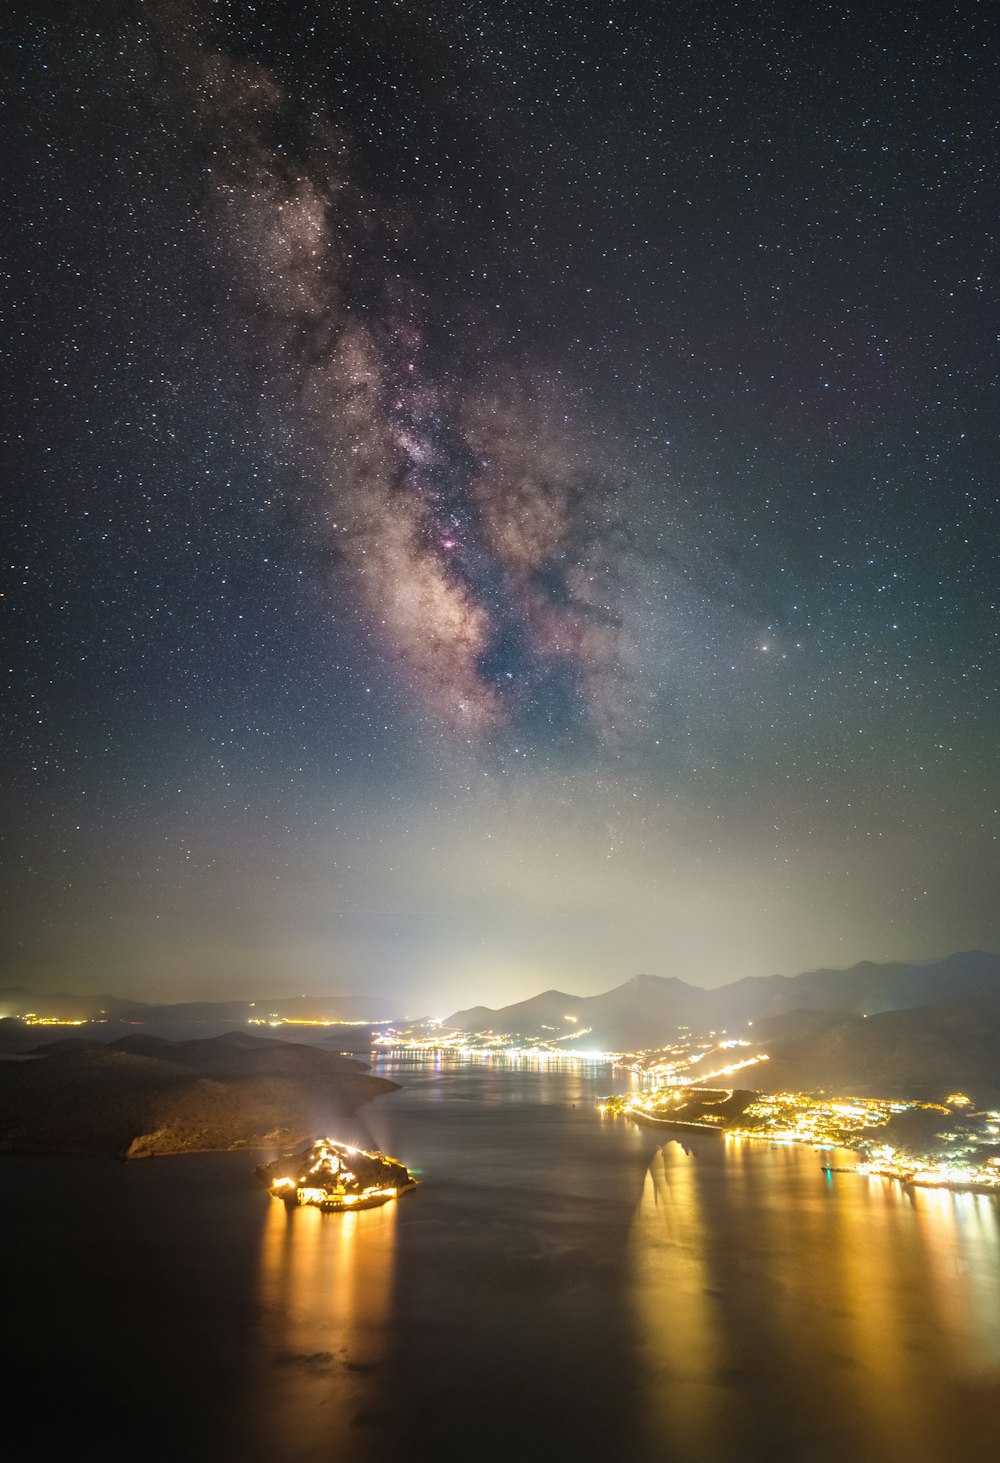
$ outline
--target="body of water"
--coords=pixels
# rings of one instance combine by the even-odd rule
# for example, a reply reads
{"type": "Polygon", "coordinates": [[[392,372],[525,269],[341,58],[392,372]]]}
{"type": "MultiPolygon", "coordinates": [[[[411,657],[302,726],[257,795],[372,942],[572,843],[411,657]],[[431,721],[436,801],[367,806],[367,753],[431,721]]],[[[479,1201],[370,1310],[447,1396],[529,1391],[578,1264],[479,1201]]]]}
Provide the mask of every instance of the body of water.
{"type": "Polygon", "coordinates": [[[202,1155],[127,1165],[93,1160],[5,1158],[0,1165],[3,1278],[2,1374],[12,1410],[34,1421],[36,1456],[93,1443],[108,1457],[192,1459],[599,1459],[698,1463],[971,1462],[996,1458],[1000,1433],[1000,1202],[990,1197],[904,1190],[892,1183],[824,1173],[814,1150],[731,1145],[711,1135],[656,1147],[663,1135],[595,1114],[595,1097],[624,1082],[606,1068],[532,1069],[432,1062],[377,1067],[405,1085],[330,1135],[383,1148],[419,1172],[423,1186],[383,1209],[340,1215],[284,1208],[258,1186],[248,1154],[202,1155]]]}

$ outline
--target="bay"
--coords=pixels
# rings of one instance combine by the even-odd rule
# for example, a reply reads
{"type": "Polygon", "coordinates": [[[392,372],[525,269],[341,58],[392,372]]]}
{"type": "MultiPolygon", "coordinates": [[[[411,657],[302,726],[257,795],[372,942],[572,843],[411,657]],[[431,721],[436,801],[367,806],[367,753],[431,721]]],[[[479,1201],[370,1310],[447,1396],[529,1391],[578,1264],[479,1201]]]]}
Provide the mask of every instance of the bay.
{"type": "Polygon", "coordinates": [[[735,1145],[707,1135],[680,1144],[595,1112],[595,1099],[628,1078],[607,1068],[444,1062],[377,1064],[404,1089],[364,1108],[331,1136],[382,1148],[418,1171],[423,1184],[394,1205],[353,1215],[286,1210],[259,1187],[248,1153],[189,1156],[140,1164],[5,1157],[0,1165],[0,1238],[4,1262],[0,1364],[11,1407],[31,1419],[37,1456],[98,1445],[106,1457],[193,1459],[678,1459],[678,1463],[992,1460],[1000,1430],[1000,1203],[992,1197],[906,1190],[890,1182],[824,1173],[814,1150],[735,1145]]]}

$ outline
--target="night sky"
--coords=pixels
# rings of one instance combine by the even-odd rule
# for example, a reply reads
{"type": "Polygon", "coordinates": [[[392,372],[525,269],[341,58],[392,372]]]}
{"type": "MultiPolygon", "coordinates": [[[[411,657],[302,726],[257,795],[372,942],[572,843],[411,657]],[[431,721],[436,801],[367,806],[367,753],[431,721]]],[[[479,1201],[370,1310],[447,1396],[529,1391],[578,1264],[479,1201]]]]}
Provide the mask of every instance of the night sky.
{"type": "Polygon", "coordinates": [[[2,946],[2,983],[168,998],[370,990],[418,1014],[515,999],[552,985],[587,995],[643,971],[710,985],[755,974],[1000,947],[998,423],[1000,25],[993,4],[545,3],[105,3],[36,0],[4,7],[4,331],[2,946]]]}

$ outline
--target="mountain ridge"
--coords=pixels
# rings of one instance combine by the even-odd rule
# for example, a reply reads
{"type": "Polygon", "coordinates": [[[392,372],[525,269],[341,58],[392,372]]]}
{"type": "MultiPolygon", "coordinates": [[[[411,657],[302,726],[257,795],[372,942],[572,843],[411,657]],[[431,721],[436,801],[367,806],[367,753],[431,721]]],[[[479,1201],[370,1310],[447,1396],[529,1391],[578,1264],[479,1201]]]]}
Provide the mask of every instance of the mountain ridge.
{"type": "Polygon", "coordinates": [[[496,1009],[480,1006],[455,1012],[442,1023],[459,1030],[492,1030],[525,1039],[554,1038],[582,1042],[581,1050],[593,1047],[633,1050],[665,1044],[683,1027],[707,1031],[727,1030],[761,1020],[771,1020],[794,1011],[861,1016],[928,1005],[954,997],[1000,994],[1000,954],[974,949],[920,962],[864,962],[842,969],[821,968],[794,976],[747,977],[709,991],[673,977],[638,974],[613,989],[586,998],[552,991],[496,1009]]]}

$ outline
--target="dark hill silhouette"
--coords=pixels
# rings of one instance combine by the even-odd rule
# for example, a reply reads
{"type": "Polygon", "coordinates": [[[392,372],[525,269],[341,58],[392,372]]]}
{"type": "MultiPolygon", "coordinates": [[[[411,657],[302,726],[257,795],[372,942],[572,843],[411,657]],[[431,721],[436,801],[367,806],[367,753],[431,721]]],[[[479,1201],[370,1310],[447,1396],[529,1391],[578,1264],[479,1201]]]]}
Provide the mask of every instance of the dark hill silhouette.
{"type": "Polygon", "coordinates": [[[213,1077],[258,1077],[262,1075],[280,1075],[286,1077],[304,1077],[333,1073],[363,1073],[366,1069],[362,1063],[336,1055],[320,1047],[288,1042],[276,1038],[255,1036],[244,1032],[230,1032],[209,1038],[168,1042],[142,1033],[128,1036],[110,1044],[111,1049],[150,1055],[182,1065],[186,1068],[213,1077]]]}
{"type": "Polygon", "coordinates": [[[82,1044],[73,1039],[51,1044],[47,1054],[25,1061],[0,1063],[0,1150],[12,1152],[74,1152],[132,1156],[291,1143],[335,1125],[373,1097],[395,1089],[396,1084],[369,1076],[358,1063],[316,1048],[238,1033],[214,1039],[173,1043],[138,1033],[111,1044],[82,1044]]]}
{"type": "MultiPolygon", "coordinates": [[[[81,1037],[63,1037],[50,1042],[24,1048],[24,1053],[33,1057],[38,1057],[102,1047],[103,1043],[92,1039],[81,1037]]],[[[32,1036],[37,1036],[37,1031],[31,1030],[32,1036]]]]}

